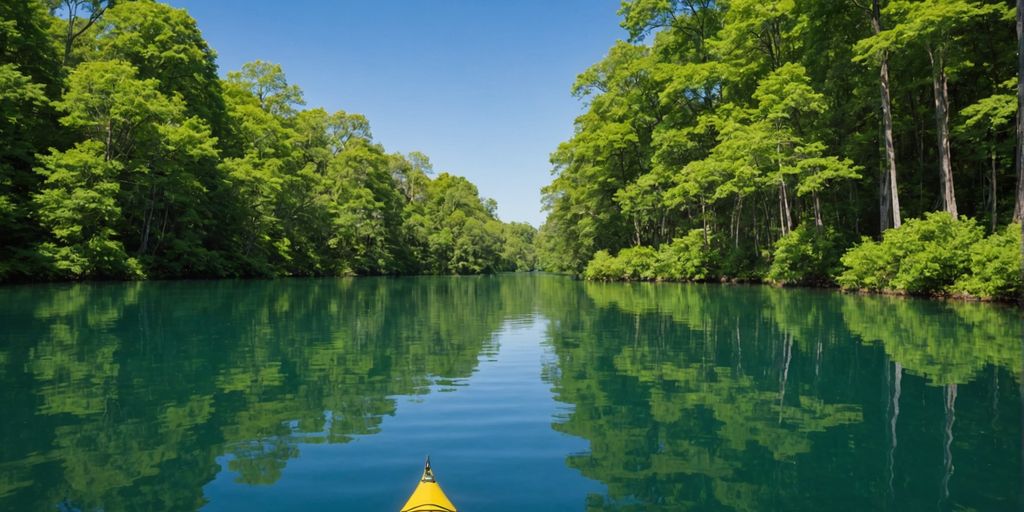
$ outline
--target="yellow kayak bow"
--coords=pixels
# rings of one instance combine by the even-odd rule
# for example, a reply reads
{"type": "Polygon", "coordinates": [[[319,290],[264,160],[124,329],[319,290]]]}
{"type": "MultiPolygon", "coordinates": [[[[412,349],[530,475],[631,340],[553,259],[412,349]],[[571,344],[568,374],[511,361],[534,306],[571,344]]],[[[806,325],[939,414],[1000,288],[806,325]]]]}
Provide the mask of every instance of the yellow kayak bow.
{"type": "Polygon", "coordinates": [[[406,503],[401,509],[401,512],[456,512],[456,508],[447,497],[439,485],[436,481],[430,465],[429,456],[426,461],[423,474],[416,488],[406,503]]]}

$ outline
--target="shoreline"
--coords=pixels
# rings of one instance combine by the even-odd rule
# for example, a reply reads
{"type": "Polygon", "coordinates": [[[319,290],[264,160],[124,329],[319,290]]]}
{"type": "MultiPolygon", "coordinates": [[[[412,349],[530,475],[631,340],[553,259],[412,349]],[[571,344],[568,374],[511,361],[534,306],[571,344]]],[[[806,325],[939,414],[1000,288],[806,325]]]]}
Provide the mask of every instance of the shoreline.
{"type": "Polygon", "coordinates": [[[923,299],[944,302],[977,303],[1010,306],[1017,308],[1024,308],[1024,300],[995,297],[982,297],[961,293],[923,294],[916,294],[898,290],[845,289],[835,285],[812,284],[772,283],[757,279],[727,278],[712,280],[693,281],[662,279],[646,280],[620,279],[594,280],[588,280],[579,275],[571,275],[577,280],[592,283],[606,283],[697,284],[728,285],[761,286],[783,289],[797,289],[831,291],[842,294],[872,296],[900,297],[911,299],[923,299]]]}
{"type": "Polygon", "coordinates": [[[959,293],[947,294],[916,294],[896,290],[844,289],[836,285],[812,284],[773,283],[753,278],[725,278],[695,281],[663,279],[611,279],[589,280],[576,273],[532,270],[530,271],[512,271],[472,274],[380,274],[358,275],[309,275],[279,276],[215,277],[201,277],[195,276],[181,277],[133,279],[42,280],[36,281],[24,280],[0,282],[0,290],[28,286],[52,285],[101,284],[120,284],[150,282],[159,282],[163,283],[192,281],[199,282],[228,281],[268,281],[298,279],[341,279],[439,277],[486,277],[502,275],[541,274],[566,277],[573,280],[590,283],[615,284],[632,284],[637,283],[660,284],[697,284],[731,286],[752,286],[782,289],[795,289],[829,291],[843,294],[869,296],[900,297],[910,299],[923,299],[943,302],[980,303],[1004,306],[1024,309],[1024,299],[988,298],[959,293]]]}

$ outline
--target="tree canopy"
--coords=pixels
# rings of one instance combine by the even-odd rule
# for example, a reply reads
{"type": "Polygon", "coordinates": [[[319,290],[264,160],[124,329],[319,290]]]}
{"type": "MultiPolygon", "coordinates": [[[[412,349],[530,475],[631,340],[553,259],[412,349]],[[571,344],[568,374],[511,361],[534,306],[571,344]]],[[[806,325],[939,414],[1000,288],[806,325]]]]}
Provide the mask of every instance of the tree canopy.
{"type": "Polygon", "coordinates": [[[588,274],[595,278],[690,279],[731,278],[811,283],[831,283],[843,269],[838,258],[863,237],[879,238],[883,229],[936,210],[977,218],[991,236],[1013,221],[1015,203],[1013,78],[1016,74],[1012,3],[1004,0],[909,0],[836,2],[820,0],[623,0],[619,15],[629,40],[614,43],[603,60],[580,73],[570,92],[586,101],[586,111],[575,120],[575,133],[551,154],[555,177],[543,191],[548,218],[539,235],[538,258],[544,268],[588,274]],[[642,248],[651,248],[664,258],[686,259],[682,266],[704,266],[682,274],[665,271],[629,272],[644,265],[642,248]],[[669,249],[696,229],[705,246],[699,251],[669,249]]]}
{"type": "Polygon", "coordinates": [[[508,224],[497,219],[495,201],[481,197],[474,184],[445,172],[436,177],[426,155],[389,153],[373,139],[369,121],[360,114],[306,107],[301,87],[289,82],[281,65],[257,60],[219,77],[216,56],[187,12],[155,1],[30,0],[0,6],[0,281],[51,279],[130,279],[150,277],[473,273],[534,269],[533,228],[525,224],[508,224]]]}

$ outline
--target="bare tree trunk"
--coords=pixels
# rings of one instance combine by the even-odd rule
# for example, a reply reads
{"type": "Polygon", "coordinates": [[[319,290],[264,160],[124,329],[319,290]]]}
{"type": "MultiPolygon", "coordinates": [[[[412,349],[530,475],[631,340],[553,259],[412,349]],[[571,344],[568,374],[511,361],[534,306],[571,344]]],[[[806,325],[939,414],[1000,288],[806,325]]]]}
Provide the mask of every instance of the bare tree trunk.
{"type": "Polygon", "coordinates": [[[709,246],[708,233],[708,229],[706,211],[706,206],[703,197],[701,197],[701,215],[704,247],[706,248],[709,246]]]}
{"type": "Polygon", "coordinates": [[[89,6],[88,2],[81,0],[62,0],[62,3],[67,11],[68,23],[64,39],[64,52],[61,65],[65,67],[69,66],[73,50],[74,41],[80,36],[101,18],[107,8],[114,3],[110,1],[98,6],[94,5],[90,6],[90,12],[81,28],[76,30],[76,22],[79,18],[78,13],[80,8],[84,6],[89,6]]]}
{"type": "Polygon", "coordinates": [[[944,69],[944,58],[942,49],[933,49],[930,45],[927,49],[933,70],[933,87],[937,133],[938,152],[940,169],[940,179],[943,208],[956,219],[958,215],[951,166],[949,130],[949,112],[947,78],[944,69]]]}
{"type": "Polygon", "coordinates": [[[991,232],[995,233],[997,226],[997,170],[995,146],[993,145],[990,154],[990,161],[991,165],[990,172],[990,205],[991,227],[991,232]]]}
{"type": "MultiPolygon", "coordinates": [[[[1022,230],[1024,230],[1024,189],[1024,0],[1016,0],[1016,28],[1018,43],[1018,84],[1017,91],[1018,105],[1016,133],[1017,131],[1016,170],[1018,179],[1013,220],[1022,224],[1022,230]]],[[[1022,245],[1022,255],[1024,255],[1024,245],[1022,245]]],[[[1024,267],[1021,272],[1024,273],[1024,267]]]]}
{"type": "Polygon", "coordinates": [[[891,102],[889,94],[888,63],[886,54],[883,58],[881,69],[881,85],[883,101],[884,134],[888,167],[888,187],[893,227],[901,227],[901,218],[900,205],[897,182],[895,149],[894,148],[892,115],[891,110],[891,102]]]}
{"type": "Polygon", "coordinates": [[[149,197],[144,210],[143,219],[143,228],[138,254],[142,255],[146,253],[148,249],[151,230],[156,208],[156,187],[150,184],[149,197]]]}
{"type": "Polygon", "coordinates": [[[821,213],[821,209],[819,196],[817,192],[814,192],[812,195],[814,212],[815,227],[819,229],[823,227],[823,222],[821,213]]]}
{"type": "MultiPolygon", "coordinates": [[[[881,56],[880,71],[880,86],[883,120],[883,136],[886,153],[886,175],[883,179],[882,209],[887,211],[882,216],[882,230],[891,227],[901,227],[901,218],[897,182],[890,92],[889,81],[888,58],[887,52],[883,52],[881,56]]],[[[874,34],[880,34],[882,27],[880,17],[880,7],[879,0],[872,0],[871,23],[874,34]]]]}
{"type": "Polygon", "coordinates": [[[738,249],[739,243],[741,223],[743,196],[739,195],[737,198],[735,206],[732,215],[730,229],[731,227],[731,234],[734,244],[734,248],[738,249]]]}
{"type": "Polygon", "coordinates": [[[75,27],[75,21],[77,18],[77,3],[64,1],[67,10],[68,22],[65,37],[65,44],[63,56],[61,64],[63,66],[67,66],[70,59],[74,39],[75,27]]]}
{"type": "Polygon", "coordinates": [[[792,231],[792,218],[789,205],[786,185],[784,178],[780,182],[779,190],[780,212],[780,221],[782,228],[782,235],[785,235],[792,231]]]}
{"type": "MultiPolygon", "coordinates": [[[[1018,43],[1018,89],[1017,93],[1018,99],[1016,164],[1018,180],[1015,206],[1014,221],[1020,223],[1022,232],[1020,253],[1021,251],[1021,281],[1024,282],[1024,220],[1021,219],[1024,215],[1024,0],[1017,0],[1016,11],[1016,28],[1018,43]]],[[[1021,286],[1021,301],[1024,305],[1024,286],[1021,286]]],[[[1024,411],[1021,418],[1024,419],[1024,411]]],[[[1024,394],[1021,399],[1024,401],[1024,394]]]]}
{"type": "Polygon", "coordinates": [[[888,173],[886,169],[882,169],[879,178],[879,232],[881,233],[894,226],[891,216],[891,200],[889,195],[890,183],[888,173]]]}

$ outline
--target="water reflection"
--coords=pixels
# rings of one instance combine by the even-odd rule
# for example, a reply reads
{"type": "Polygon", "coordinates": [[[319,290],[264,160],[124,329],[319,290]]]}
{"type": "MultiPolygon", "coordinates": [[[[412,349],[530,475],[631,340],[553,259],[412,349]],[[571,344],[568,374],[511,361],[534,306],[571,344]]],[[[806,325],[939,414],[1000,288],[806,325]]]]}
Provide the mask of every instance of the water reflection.
{"type": "Polygon", "coordinates": [[[944,303],[755,287],[591,284],[582,284],[587,300],[578,300],[576,309],[553,312],[549,335],[560,371],[550,378],[559,399],[576,406],[573,413],[554,428],[590,440],[591,451],[567,457],[567,464],[608,485],[608,494],[587,497],[588,510],[780,509],[797,510],[827,506],[836,509],[976,508],[1013,509],[1020,492],[1020,408],[1021,343],[1019,318],[1011,311],[985,305],[944,303]]]}
{"type": "Polygon", "coordinates": [[[244,484],[273,484],[291,459],[299,456],[299,443],[342,443],[377,430],[384,416],[395,414],[395,396],[426,393],[432,383],[451,382],[471,376],[481,354],[495,353],[492,334],[506,318],[531,312],[531,293],[524,293],[525,280],[502,282],[495,278],[426,278],[417,280],[292,280],[257,282],[155,283],[9,288],[0,298],[4,316],[0,385],[5,411],[0,449],[0,508],[25,510],[52,509],[58,502],[71,509],[189,510],[203,505],[202,486],[218,473],[217,456],[230,454],[228,466],[244,484]]]}
{"type": "MultiPolygon", "coordinates": [[[[496,276],[475,278],[443,278],[150,283],[9,287],[0,291],[0,389],[5,421],[0,422],[0,510],[194,510],[208,504],[203,487],[224,471],[241,486],[279,486],[290,465],[314,444],[342,444],[381,432],[385,419],[397,416],[401,397],[469,387],[481,360],[504,364],[495,336],[504,325],[544,322],[543,354],[531,368],[522,352],[503,378],[544,379],[566,408],[493,418],[464,450],[479,454],[479,467],[517,467],[547,457],[606,487],[577,498],[581,510],[944,509],[1009,510],[1021,504],[1022,326],[1017,311],[983,304],[947,303],[761,287],[583,283],[556,276],[496,276]],[[541,453],[495,441],[525,430],[525,418],[541,418],[545,433],[549,416],[554,430],[590,443],[585,451],[566,441],[562,453],[541,453]]],[[[545,493],[546,474],[523,474],[518,481],[524,493],[545,493]]],[[[445,421],[480,425],[475,408],[463,403],[445,421]]],[[[469,489],[465,497],[486,504],[487,489],[469,489]]]]}

